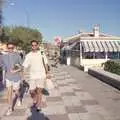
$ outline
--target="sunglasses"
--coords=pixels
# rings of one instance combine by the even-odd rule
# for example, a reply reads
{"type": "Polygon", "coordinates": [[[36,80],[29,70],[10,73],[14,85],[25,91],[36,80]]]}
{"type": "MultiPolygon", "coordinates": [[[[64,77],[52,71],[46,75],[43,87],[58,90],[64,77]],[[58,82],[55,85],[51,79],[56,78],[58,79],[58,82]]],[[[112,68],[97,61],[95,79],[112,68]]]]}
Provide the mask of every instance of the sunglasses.
{"type": "Polygon", "coordinates": [[[14,47],[8,47],[8,49],[14,49],[14,47]]]}
{"type": "Polygon", "coordinates": [[[31,45],[34,46],[38,46],[36,45],[31,45]]]}

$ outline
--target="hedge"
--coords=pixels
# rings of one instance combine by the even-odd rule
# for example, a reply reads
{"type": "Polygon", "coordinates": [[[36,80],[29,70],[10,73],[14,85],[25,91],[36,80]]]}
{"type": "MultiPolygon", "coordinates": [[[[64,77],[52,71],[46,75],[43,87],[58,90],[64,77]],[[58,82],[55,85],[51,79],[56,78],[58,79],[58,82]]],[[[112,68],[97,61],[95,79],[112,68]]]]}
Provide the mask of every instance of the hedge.
{"type": "Polygon", "coordinates": [[[108,60],[108,61],[104,63],[104,70],[108,71],[109,72],[114,73],[120,75],[120,61],[118,61],[108,60]]]}

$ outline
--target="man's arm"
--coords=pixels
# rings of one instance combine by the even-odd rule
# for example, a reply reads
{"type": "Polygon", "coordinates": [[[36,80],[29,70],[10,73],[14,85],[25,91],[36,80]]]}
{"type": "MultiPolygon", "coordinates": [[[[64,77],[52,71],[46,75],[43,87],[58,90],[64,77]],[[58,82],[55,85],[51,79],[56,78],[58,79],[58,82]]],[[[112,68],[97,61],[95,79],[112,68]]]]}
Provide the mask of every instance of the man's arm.
{"type": "Polygon", "coordinates": [[[25,80],[27,72],[27,69],[30,65],[30,59],[29,55],[26,55],[24,62],[23,60],[22,69],[22,79],[25,80]]]}
{"type": "Polygon", "coordinates": [[[46,74],[46,78],[48,79],[52,78],[51,77],[49,73],[48,66],[48,61],[46,55],[44,55],[46,54],[42,55],[43,64],[45,69],[46,74]]]}
{"type": "Polygon", "coordinates": [[[1,59],[0,66],[2,70],[2,83],[5,84],[5,75],[6,69],[3,58],[3,54],[1,57],[1,59]]]}
{"type": "Polygon", "coordinates": [[[46,55],[44,53],[43,58],[43,60],[46,73],[47,75],[49,73],[48,66],[48,61],[46,55]]]}

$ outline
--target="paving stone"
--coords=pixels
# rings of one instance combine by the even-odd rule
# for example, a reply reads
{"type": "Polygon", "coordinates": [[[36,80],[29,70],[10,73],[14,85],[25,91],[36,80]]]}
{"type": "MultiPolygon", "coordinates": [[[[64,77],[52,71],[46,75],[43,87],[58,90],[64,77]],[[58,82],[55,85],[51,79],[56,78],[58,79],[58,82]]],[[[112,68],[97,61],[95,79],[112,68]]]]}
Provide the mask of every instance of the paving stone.
{"type": "MultiPolygon", "coordinates": [[[[80,120],[89,120],[89,113],[88,112],[86,113],[79,113],[79,116],[80,120]]],[[[93,118],[93,120],[94,120],[94,119],[93,118]]]]}
{"type": "MultiPolygon", "coordinates": [[[[70,120],[89,120],[89,114],[87,113],[72,113],[68,114],[70,120]]],[[[93,118],[93,120],[94,120],[94,119],[93,118]]]]}
{"type": "Polygon", "coordinates": [[[70,113],[72,114],[68,114],[69,119],[72,120],[80,120],[79,114],[77,113],[70,113]]]}
{"type": "Polygon", "coordinates": [[[6,104],[1,104],[0,107],[0,117],[5,115],[5,113],[8,109],[8,105],[6,104]]]}
{"type": "Polygon", "coordinates": [[[94,98],[87,92],[77,92],[75,93],[77,97],[81,100],[93,100],[94,98]]]}
{"type": "Polygon", "coordinates": [[[62,114],[64,115],[50,115],[47,117],[51,120],[69,120],[68,115],[66,114],[62,114]]]}
{"type": "Polygon", "coordinates": [[[79,83],[76,81],[71,81],[67,83],[72,85],[76,84],[75,85],[79,83]]]}
{"type": "Polygon", "coordinates": [[[73,92],[73,89],[68,86],[61,86],[63,87],[59,87],[59,91],[60,93],[69,92],[73,92]]]}
{"type": "Polygon", "coordinates": [[[55,97],[60,96],[60,90],[59,92],[58,88],[54,88],[56,89],[49,90],[50,95],[51,97],[55,97]]]}
{"type": "Polygon", "coordinates": [[[81,104],[79,99],[75,96],[63,96],[62,98],[65,106],[75,106],[79,105],[80,107],[81,104]]]}
{"type": "Polygon", "coordinates": [[[24,116],[25,114],[25,109],[15,109],[15,110],[12,114],[12,116],[24,116]]]}
{"type": "Polygon", "coordinates": [[[65,103],[62,101],[53,101],[55,102],[51,101],[53,102],[48,101],[46,102],[47,106],[54,106],[59,105],[63,105],[65,103]]]}
{"type": "Polygon", "coordinates": [[[6,104],[7,103],[7,99],[3,98],[0,99],[0,104],[6,104]]]}
{"type": "Polygon", "coordinates": [[[80,100],[81,104],[86,105],[97,105],[99,103],[95,100],[80,100]]]}
{"type": "Polygon", "coordinates": [[[63,86],[68,85],[68,81],[66,81],[65,79],[63,80],[56,81],[56,82],[58,85],[59,86],[63,85],[65,85],[63,86]]]}
{"type": "Polygon", "coordinates": [[[66,78],[65,81],[69,83],[75,83],[77,81],[74,79],[70,78],[66,78]]]}
{"type": "Polygon", "coordinates": [[[104,116],[106,115],[107,117],[107,115],[110,116],[109,114],[105,109],[105,108],[99,105],[95,105],[89,106],[91,105],[86,105],[84,106],[88,112],[89,113],[99,113],[104,116]]]}
{"type": "Polygon", "coordinates": [[[60,94],[62,95],[60,96],[76,96],[74,92],[64,92],[60,94]]]}
{"type": "Polygon", "coordinates": [[[47,97],[46,100],[49,101],[56,102],[57,101],[61,101],[63,99],[59,96],[57,97],[47,97]]]}
{"type": "Polygon", "coordinates": [[[68,84],[70,88],[74,90],[75,89],[79,89],[81,88],[76,85],[78,84],[68,84]]]}
{"type": "Polygon", "coordinates": [[[59,87],[68,86],[68,84],[61,83],[60,82],[59,87]]]}
{"type": "Polygon", "coordinates": [[[69,113],[84,113],[88,111],[82,106],[67,106],[65,107],[68,114],[69,113]]]}
{"type": "Polygon", "coordinates": [[[91,113],[93,114],[89,114],[89,116],[88,120],[105,120],[103,116],[101,114],[95,113],[91,113]]]}
{"type": "Polygon", "coordinates": [[[54,106],[53,105],[49,106],[45,108],[42,109],[43,113],[47,115],[61,114],[66,114],[66,111],[64,105],[58,105],[54,106]]]}
{"type": "Polygon", "coordinates": [[[82,89],[78,87],[79,88],[73,88],[74,92],[84,92],[86,91],[82,89]]]}
{"type": "Polygon", "coordinates": [[[3,116],[1,120],[27,120],[27,117],[23,116],[5,116],[4,118],[3,116]]]}

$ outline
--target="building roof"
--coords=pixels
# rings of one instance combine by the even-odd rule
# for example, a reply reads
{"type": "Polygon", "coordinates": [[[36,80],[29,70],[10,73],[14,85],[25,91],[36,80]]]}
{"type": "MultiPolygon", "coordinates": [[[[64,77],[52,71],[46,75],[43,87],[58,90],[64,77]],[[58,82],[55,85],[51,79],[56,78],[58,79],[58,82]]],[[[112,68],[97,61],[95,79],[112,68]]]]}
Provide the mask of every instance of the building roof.
{"type": "Polygon", "coordinates": [[[94,34],[95,33],[90,32],[92,33],[88,32],[83,32],[69,37],[63,38],[63,41],[66,42],[70,41],[68,42],[76,40],[85,39],[85,40],[88,39],[97,39],[95,40],[99,39],[103,40],[104,39],[109,39],[107,40],[111,39],[115,39],[118,40],[119,39],[120,41],[120,37],[109,35],[104,33],[100,33],[99,37],[95,37],[94,34]]]}
{"type": "Polygon", "coordinates": [[[81,32],[75,35],[68,37],[64,38],[63,41],[64,42],[66,43],[66,47],[65,45],[64,50],[66,49],[67,50],[71,50],[75,48],[76,45],[78,49],[78,46],[81,42],[83,52],[120,52],[120,37],[115,36],[106,34],[104,33],[100,33],[98,24],[97,27],[96,25],[93,29],[93,32],[81,32]],[[75,44],[76,42],[77,44],[77,45],[75,44]]]}

